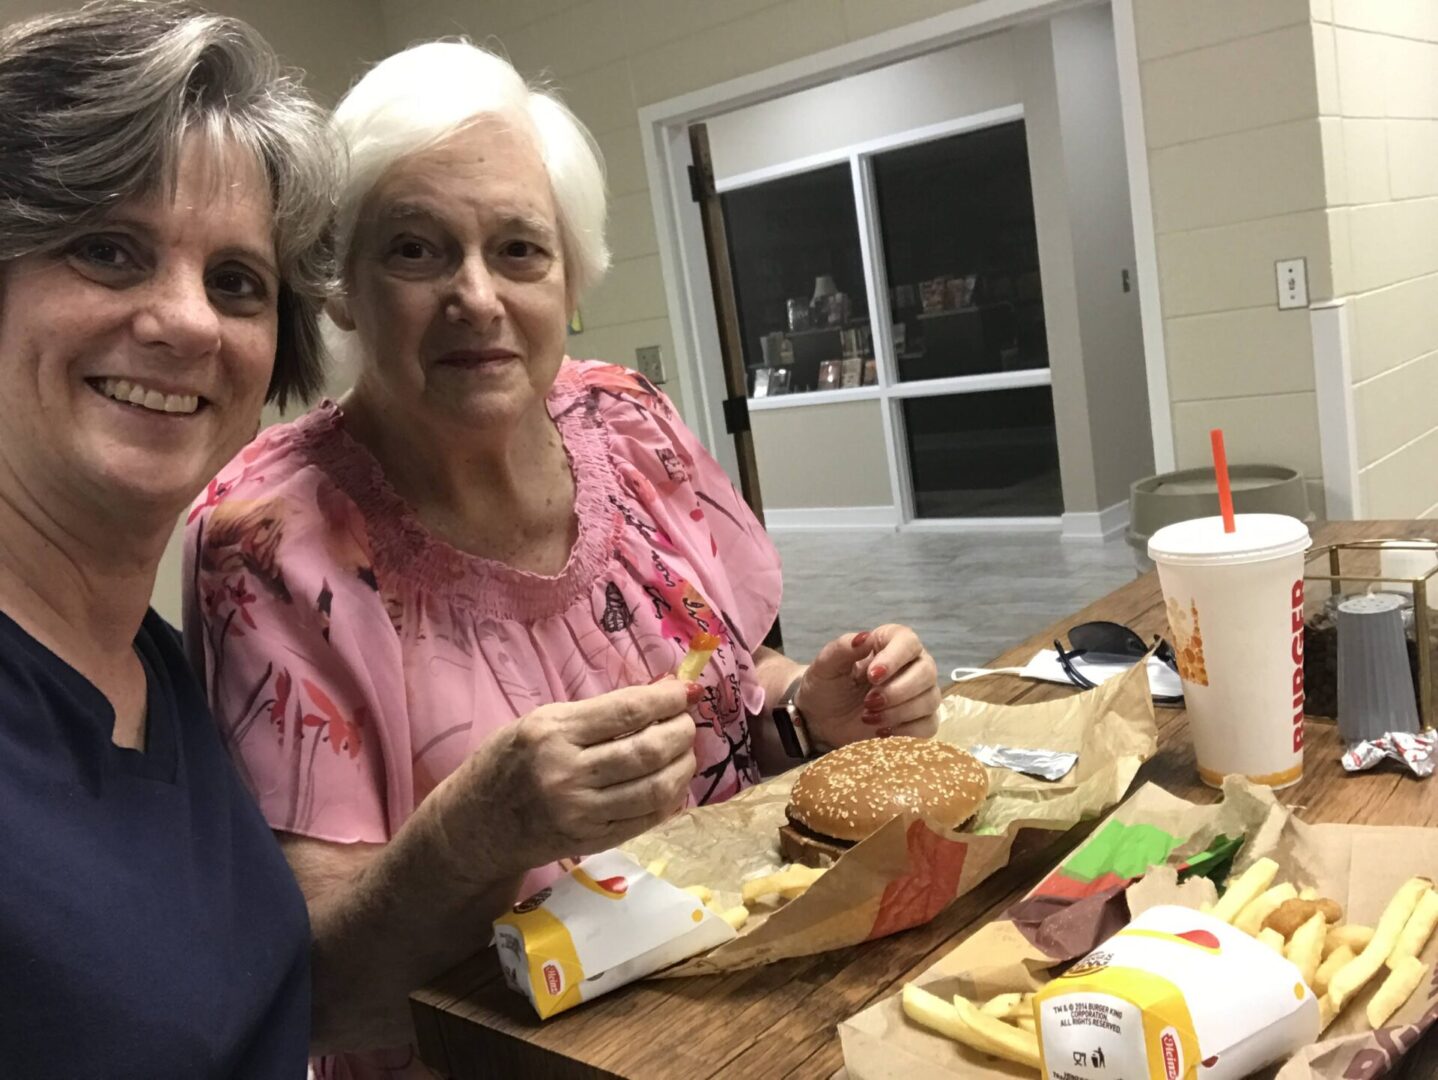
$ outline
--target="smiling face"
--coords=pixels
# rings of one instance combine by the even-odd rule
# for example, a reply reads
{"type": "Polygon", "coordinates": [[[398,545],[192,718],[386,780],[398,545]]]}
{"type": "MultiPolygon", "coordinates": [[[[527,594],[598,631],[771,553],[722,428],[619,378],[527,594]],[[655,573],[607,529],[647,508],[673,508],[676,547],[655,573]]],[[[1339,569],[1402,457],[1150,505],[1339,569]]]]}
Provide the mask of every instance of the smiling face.
{"type": "Polygon", "coordinates": [[[105,221],[56,252],[24,256],[0,270],[0,457],[33,497],[123,515],[175,515],[255,433],[275,358],[278,290],[269,193],[258,163],[239,149],[218,155],[193,138],[184,146],[173,198],[162,195],[119,204],[105,221]]]}
{"type": "Polygon", "coordinates": [[[359,392],[384,399],[386,407],[420,422],[448,422],[473,430],[507,431],[542,406],[564,356],[569,308],[556,209],[547,172],[531,135],[496,118],[481,118],[430,149],[400,161],[375,184],[359,221],[348,268],[348,296],[330,309],[339,325],[359,332],[365,357],[359,392]]]}

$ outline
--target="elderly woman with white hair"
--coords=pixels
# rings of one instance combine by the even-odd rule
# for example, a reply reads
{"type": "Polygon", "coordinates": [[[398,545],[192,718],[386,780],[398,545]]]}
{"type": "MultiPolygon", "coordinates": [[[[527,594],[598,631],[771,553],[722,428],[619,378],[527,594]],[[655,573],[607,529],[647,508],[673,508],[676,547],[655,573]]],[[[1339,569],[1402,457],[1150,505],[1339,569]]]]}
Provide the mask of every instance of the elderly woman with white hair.
{"type": "MultiPolygon", "coordinates": [[[[780,562],[763,530],[719,467],[652,384],[625,368],[566,358],[567,324],[579,298],[607,269],[603,171],[591,137],[555,96],[530,88],[506,62],[463,41],[420,45],[378,64],[342,101],[335,116],[352,158],[335,225],[342,291],[327,309],[360,366],[353,390],[292,424],[267,431],[218,477],[190,517],[188,639],[224,731],[307,894],[316,931],[316,1042],[335,1051],[387,1045],[409,1036],[406,993],[487,943],[489,919],[558,872],[563,860],[622,842],[685,806],[717,801],[817,750],[875,736],[932,734],[938,700],[935,664],[911,629],[893,624],[835,638],[807,668],[762,645],[780,605],[780,562]],[[712,635],[718,647],[695,685],[668,678],[697,634],[712,635]]],[[[354,1075],[407,1062],[408,1050],[320,1062],[320,1074],[354,1075]]]]}
{"type": "Polygon", "coordinates": [[[179,513],[255,432],[264,402],[306,397],[321,384],[318,320],[331,275],[324,234],[336,183],[337,146],[320,110],[248,25],[182,4],[112,0],[0,28],[0,521],[0,1077],[303,1077],[310,1025],[310,940],[303,895],[223,746],[177,635],[148,605],[158,566],[179,513]]]}

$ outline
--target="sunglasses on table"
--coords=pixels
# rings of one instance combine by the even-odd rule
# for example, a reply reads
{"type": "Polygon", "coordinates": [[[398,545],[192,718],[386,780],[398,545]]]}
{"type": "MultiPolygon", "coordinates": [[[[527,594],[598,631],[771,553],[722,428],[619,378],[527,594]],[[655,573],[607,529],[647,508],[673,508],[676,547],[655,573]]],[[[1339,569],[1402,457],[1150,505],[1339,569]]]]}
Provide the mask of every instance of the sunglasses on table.
{"type": "MultiPolygon", "coordinates": [[[[1075,661],[1081,660],[1085,665],[1133,666],[1142,662],[1153,646],[1128,627],[1113,622],[1095,621],[1074,626],[1068,633],[1069,648],[1065,648],[1059,640],[1053,641],[1059,662],[1068,678],[1075,686],[1092,690],[1098,685],[1082,673],[1075,661]]],[[[1176,657],[1170,643],[1158,637],[1155,657],[1177,673],[1176,657]]],[[[1164,703],[1177,703],[1183,700],[1182,695],[1155,695],[1153,700],[1164,703]]]]}

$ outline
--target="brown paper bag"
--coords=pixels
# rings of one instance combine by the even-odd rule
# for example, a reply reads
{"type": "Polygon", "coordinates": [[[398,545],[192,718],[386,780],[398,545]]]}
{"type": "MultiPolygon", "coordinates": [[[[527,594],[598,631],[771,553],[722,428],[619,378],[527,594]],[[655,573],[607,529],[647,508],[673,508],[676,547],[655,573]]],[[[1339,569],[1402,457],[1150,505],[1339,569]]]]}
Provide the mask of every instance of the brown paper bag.
{"type": "MultiPolygon", "coordinates": [[[[1224,802],[1206,807],[1189,803],[1150,783],[1139,790],[1008,914],[1030,917],[1022,928],[1011,917],[987,925],[915,980],[940,997],[958,993],[979,1000],[1007,991],[1038,989],[1065,960],[1086,954],[1137,912],[1162,903],[1197,905],[1216,894],[1211,883],[1196,878],[1179,887],[1175,868],[1202,857],[1221,838],[1246,837],[1233,868],[1239,872],[1259,857],[1268,856],[1280,863],[1280,879],[1311,886],[1344,905],[1345,920],[1373,926],[1387,901],[1408,876],[1438,872],[1438,830],[1425,828],[1303,824],[1278,802],[1272,792],[1232,776],[1224,786],[1224,802]],[[1124,890],[1119,880],[1131,870],[1139,880],[1124,890]],[[1144,871],[1139,864],[1154,854],[1159,868],[1144,871]]],[[[896,993],[844,1022],[839,1028],[850,1080],[1035,1077],[1035,1071],[982,1055],[908,1021],[896,993]]],[[[1320,1041],[1264,1075],[1282,1080],[1342,1080],[1382,1075],[1438,1018],[1438,980],[1430,978],[1379,1032],[1368,1031],[1363,1012],[1381,979],[1376,978],[1346,1008],[1320,1041]]],[[[1421,954],[1427,964],[1438,960],[1437,936],[1421,954]]]]}
{"type": "MultiPolygon", "coordinates": [[[[958,834],[918,817],[898,817],[846,853],[808,892],[770,914],[752,919],[739,938],[665,972],[668,977],[728,971],[848,946],[924,923],[1010,861],[1011,852],[1025,830],[1038,830],[1041,839],[1098,816],[1121,800],[1139,767],[1156,750],[1156,728],[1145,668],[1141,664],[1129,674],[1063,700],[1024,706],[993,705],[951,695],[943,702],[938,738],[965,747],[980,743],[1078,752],[1078,762],[1065,778],[1052,782],[990,768],[991,794],[977,814],[972,831],[958,834]]],[[[690,810],[623,846],[644,866],[662,860],[664,878],[681,886],[704,884],[727,906],[739,903],[743,881],[781,866],[777,837],[797,769],[759,785],[722,804],[690,810]]]]}

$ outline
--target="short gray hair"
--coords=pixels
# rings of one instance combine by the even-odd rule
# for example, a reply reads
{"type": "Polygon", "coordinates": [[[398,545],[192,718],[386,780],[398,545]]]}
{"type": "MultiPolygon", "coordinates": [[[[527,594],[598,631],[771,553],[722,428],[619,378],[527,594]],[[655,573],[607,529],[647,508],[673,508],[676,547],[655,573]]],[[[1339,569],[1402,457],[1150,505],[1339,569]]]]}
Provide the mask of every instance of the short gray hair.
{"type": "Polygon", "coordinates": [[[348,148],[350,170],[339,199],[335,240],[342,266],[347,264],[355,227],[365,199],[386,171],[402,159],[433,146],[478,118],[496,115],[533,133],[554,193],[568,292],[574,299],[601,280],[611,261],[605,237],[606,199],[602,157],[593,136],[553,92],[527,82],[507,60],[464,39],[419,43],[376,64],[346,95],[335,110],[335,123],[348,148]]]}
{"type": "Polygon", "coordinates": [[[323,354],[317,319],[334,274],[327,230],[343,156],[323,113],[301,87],[298,73],[282,68],[272,48],[248,24],[172,0],[101,0],[73,11],[27,19],[0,30],[0,240],[0,262],[55,248],[102,221],[119,202],[174,189],[183,139],[189,133],[240,146],[254,155],[269,181],[280,275],[278,351],[267,399],[278,404],[310,398],[323,384],[323,354]]]}

